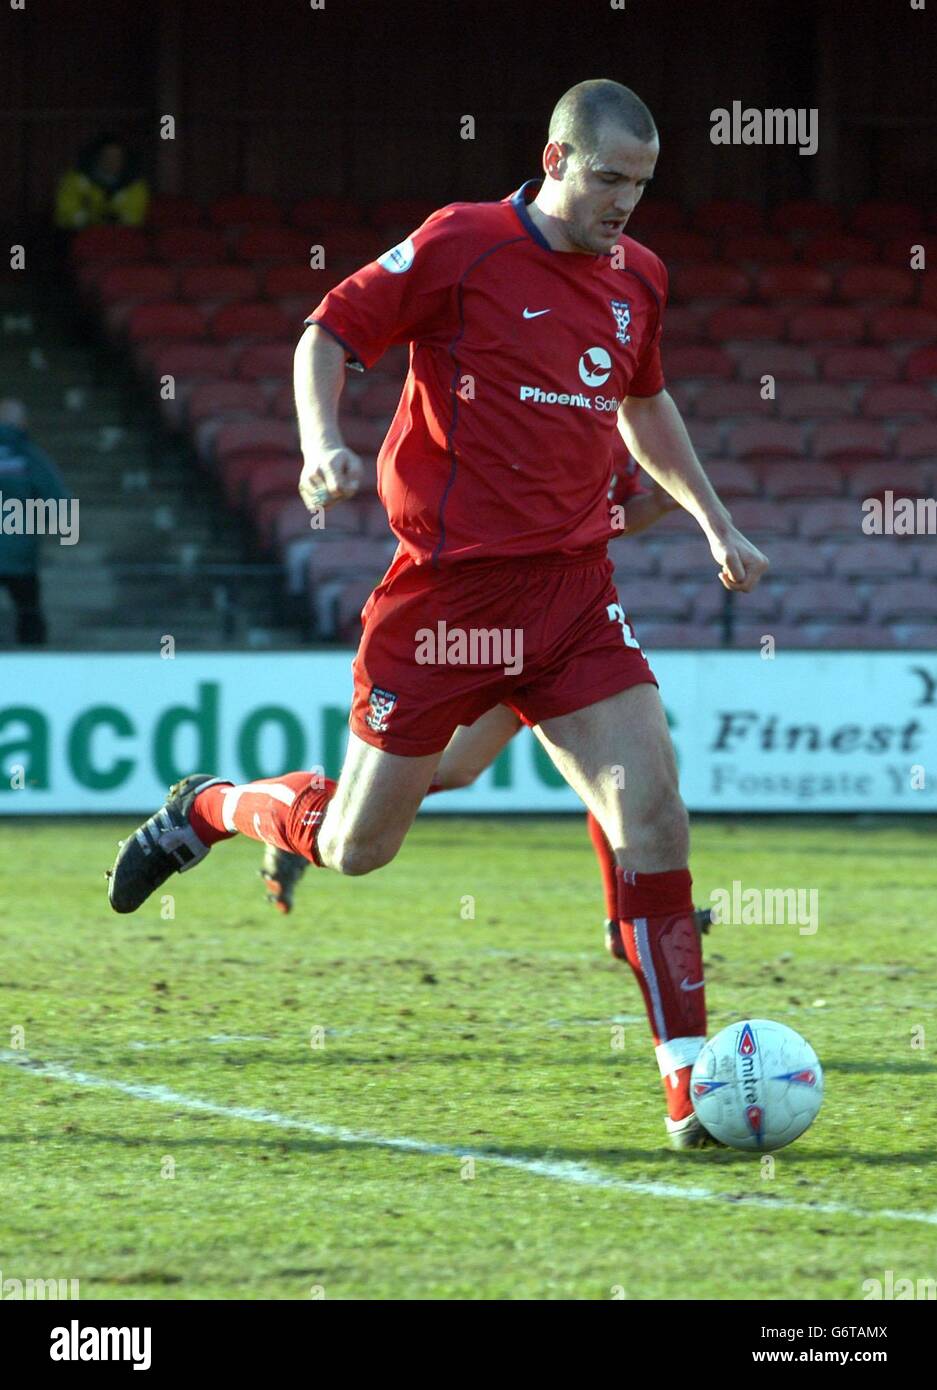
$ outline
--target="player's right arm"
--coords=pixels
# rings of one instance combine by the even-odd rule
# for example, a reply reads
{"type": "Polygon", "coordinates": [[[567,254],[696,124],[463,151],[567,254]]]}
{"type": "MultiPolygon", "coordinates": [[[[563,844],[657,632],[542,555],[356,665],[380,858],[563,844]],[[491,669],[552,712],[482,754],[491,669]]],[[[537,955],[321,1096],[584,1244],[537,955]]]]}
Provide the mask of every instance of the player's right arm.
{"type": "Polygon", "coordinates": [[[310,511],[329,506],[356,493],[364,473],[362,460],[344,444],[338,419],[339,403],[345,376],[346,349],[327,332],[311,323],[300,338],[294,357],[294,390],[303,463],[299,484],[300,495],[310,511]]]}

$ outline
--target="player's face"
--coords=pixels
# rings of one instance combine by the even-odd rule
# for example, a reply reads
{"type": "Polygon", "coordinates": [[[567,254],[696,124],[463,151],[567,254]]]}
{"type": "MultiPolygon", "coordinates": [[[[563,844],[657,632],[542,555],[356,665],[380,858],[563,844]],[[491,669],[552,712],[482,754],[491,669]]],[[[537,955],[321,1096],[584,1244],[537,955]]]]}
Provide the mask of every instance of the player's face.
{"type": "Polygon", "coordinates": [[[653,175],[659,151],[659,140],[645,142],[622,130],[606,129],[602,134],[597,150],[587,161],[571,155],[559,186],[560,198],[556,216],[562,221],[567,238],[575,249],[595,254],[609,253],[619,238],[653,175]]]}

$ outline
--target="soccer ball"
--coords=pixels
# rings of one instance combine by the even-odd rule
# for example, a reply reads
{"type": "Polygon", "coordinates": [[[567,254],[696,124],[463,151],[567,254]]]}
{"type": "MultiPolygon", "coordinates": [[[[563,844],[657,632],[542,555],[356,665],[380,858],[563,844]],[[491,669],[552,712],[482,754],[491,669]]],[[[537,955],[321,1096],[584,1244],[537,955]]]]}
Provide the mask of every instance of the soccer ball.
{"type": "Polygon", "coordinates": [[[717,1139],[736,1149],[763,1151],[779,1149],[794,1141],[809,1127],[819,1111],[823,1094],[823,1070],[811,1045],[794,1030],[771,1020],[749,1019],[726,1027],[705,1044],[692,1070],[690,1088],[693,1106],[702,1125],[717,1139]]]}

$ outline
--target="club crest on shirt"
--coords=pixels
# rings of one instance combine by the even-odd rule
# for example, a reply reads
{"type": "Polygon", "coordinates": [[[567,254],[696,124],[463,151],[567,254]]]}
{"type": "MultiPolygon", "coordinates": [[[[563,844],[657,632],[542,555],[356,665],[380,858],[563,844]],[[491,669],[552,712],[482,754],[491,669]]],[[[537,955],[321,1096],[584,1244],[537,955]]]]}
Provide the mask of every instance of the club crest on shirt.
{"type": "Polygon", "coordinates": [[[372,731],[381,733],[387,731],[389,718],[397,702],[397,695],[377,687],[372,687],[369,698],[369,705],[368,712],[365,717],[365,722],[372,731]]]}
{"type": "Polygon", "coordinates": [[[616,325],[616,339],[620,344],[625,345],[631,341],[629,329],[631,317],[630,303],[626,301],[619,301],[611,300],[610,302],[616,325]]]}

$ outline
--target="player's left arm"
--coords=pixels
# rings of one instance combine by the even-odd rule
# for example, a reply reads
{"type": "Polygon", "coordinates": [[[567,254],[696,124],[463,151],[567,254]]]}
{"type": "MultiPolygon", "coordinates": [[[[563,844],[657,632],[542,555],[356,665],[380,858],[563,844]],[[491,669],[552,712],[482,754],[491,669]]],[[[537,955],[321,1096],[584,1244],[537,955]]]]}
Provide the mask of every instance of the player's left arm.
{"type": "Polygon", "coordinates": [[[735,527],[730,514],[715,492],[698,459],[679,411],[665,388],[652,396],[627,396],[618,411],[618,429],[630,452],[648,475],[682,507],[693,515],[706,536],[712,554],[720,568],[719,578],[727,589],[748,592],[754,588],[768,568],[769,562],[762,552],[735,527]]]}

